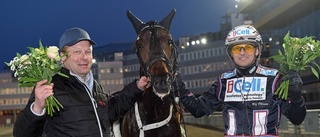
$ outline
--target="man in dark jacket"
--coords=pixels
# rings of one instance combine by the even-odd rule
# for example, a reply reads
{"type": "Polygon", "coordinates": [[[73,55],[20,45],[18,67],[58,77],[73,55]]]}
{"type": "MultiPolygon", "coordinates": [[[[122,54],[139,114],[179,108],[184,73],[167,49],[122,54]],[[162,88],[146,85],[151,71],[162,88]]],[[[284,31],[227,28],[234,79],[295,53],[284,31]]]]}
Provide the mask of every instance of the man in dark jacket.
{"type": "Polygon", "coordinates": [[[179,75],[178,76],[176,81],[178,85],[182,103],[191,114],[196,117],[200,117],[211,114],[215,111],[222,105],[224,106],[223,112],[223,116],[225,127],[225,136],[256,136],[277,136],[281,115],[282,112],[293,124],[298,125],[302,123],[306,114],[306,109],[304,100],[301,94],[302,80],[296,72],[289,71],[287,78],[284,77],[278,73],[278,70],[262,66],[258,63],[261,54],[262,40],[261,36],[253,26],[247,25],[242,25],[236,27],[230,31],[226,39],[226,50],[229,57],[235,64],[236,68],[230,71],[224,73],[214,82],[209,90],[197,98],[186,88],[179,75]],[[286,79],[290,80],[289,91],[289,100],[283,100],[274,94],[281,82],[286,79]]]}
{"type": "Polygon", "coordinates": [[[89,34],[84,30],[80,28],[72,28],[65,31],[61,37],[59,44],[62,55],[66,53],[68,55],[61,58],[64,66],[61,70],[61,72],[70,78],[67,78],[60,75],[53,76],[52,82],[49,86],[45,84],[47,80],[43,80],[37,83],[32,93],[29,101],[24,110],[20,114],[14,126],[13,135],[16,137],[36,137],[40,136],[55,137],[68,137],[72,136],[83,137],[106,137],[110,135],[110,122],[113,122],[117,120],[122,116],[132,107],[136,100],[140,98],[143,89],[147,88],[148,79],[144,77],[134,81],[128,85],[118,94],[110,98],[106,94],[101,86],[93,77],[91,70],[93,56],[92,55],[92,45],[97,45],[94,41],[90,39],[89,34]],[[65,107],[62,110],[54,112],[53,118],[46,114],[45,103],[45,99],[51,95],[54,95],[58,101],[65,107]]]}

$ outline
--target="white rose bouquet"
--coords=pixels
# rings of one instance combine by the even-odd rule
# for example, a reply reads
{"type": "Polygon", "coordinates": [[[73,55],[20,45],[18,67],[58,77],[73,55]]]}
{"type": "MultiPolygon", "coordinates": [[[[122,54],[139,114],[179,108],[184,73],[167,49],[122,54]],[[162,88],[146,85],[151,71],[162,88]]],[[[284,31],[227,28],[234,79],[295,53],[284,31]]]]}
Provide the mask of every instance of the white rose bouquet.
{"type": "MultiPolygon", "coordinates": [[[[285,36],[283,45],[284,51],[278,50],[279,54],[277,55],[272,56],[269,58],[273,58],[276,62],[280,64],[280,68],[279,69],[280,73],[285,74],[290,70],[296,71],[297,72],[305,70],[308,68],[310,68],[314,75],[318,78],[319,78],[319,72],[320,68],[319,65],[315,62],[315,58],[320,57],[320,41],[314,39],[314,37],[303,37],[305,38],[290,37],[290,32],[288,32],[285,36]]],[[[275,93],[277,95],[281,98],[286,100],[288,95],[288,92],[289,80],[285,80],[280,86],[275,93]]],[[[286,77],[286,75],[283,76],[286,77]]]]}
{"type": "MultiPolygon", "coordinates": [[[[19,87],[33,87],[37,84],[36,83],[42,80],[46,79],[48,80],[46,84],[50,84],[52,80],[52,76],[56,74],[58,74],[65,77],[69,77],[68,76],[59,72],[62,66],[59,62],[61,58],[58,52],[59,48],[55,46],[43,47],[43,46],[40,40],[39,41],[40,48],[36,48],[28,47],[31,51],[21,56],[18,52],[16,57],[8,63],[5,63],[12,69],[10,70],[14,71],[14,76],[19,78],[18,79],[18,83],[19,87]]],[[[55,110],[59,111],[63,107],[59,102],[54,96],[49,96],[46,100],[46,111],[48,115],[53,116],[53,112],[55,112],[55,110]]]]}

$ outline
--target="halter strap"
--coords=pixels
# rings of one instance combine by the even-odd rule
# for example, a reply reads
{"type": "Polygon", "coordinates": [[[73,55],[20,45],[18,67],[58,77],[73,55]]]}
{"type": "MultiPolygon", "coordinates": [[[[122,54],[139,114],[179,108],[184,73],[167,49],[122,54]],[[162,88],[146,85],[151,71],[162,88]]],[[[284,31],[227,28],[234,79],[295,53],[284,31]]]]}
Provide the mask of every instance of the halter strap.
{"type": "Polygon", "coordinates": [[[161,127],[168,123],[171,120],[172,116],[173,105],[171,103],[170,108],[170,112],[168,117],[162,121],[159,122],[146,125],[143,126],[141,120],[141,119],[138,108],[138,104],[136,101],[135,106],[135,113],[136,119],[140,132],[139,137],[144,137],[144,131],[145,131],[161,127]]]}

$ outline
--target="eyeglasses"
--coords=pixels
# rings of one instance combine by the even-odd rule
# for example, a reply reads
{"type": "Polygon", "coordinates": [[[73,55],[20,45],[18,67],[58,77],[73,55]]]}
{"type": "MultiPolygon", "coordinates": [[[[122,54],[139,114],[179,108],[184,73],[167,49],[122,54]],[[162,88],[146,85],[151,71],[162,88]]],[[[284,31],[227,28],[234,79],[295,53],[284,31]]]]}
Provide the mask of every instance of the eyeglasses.
{"type": "Polygon", "coordinates": [[[254,45],[250,44],[237,44],[239,45],[234,45],[231,49],[231,53],[234,54],[239,54],[240,53],[242,48],[243,48],[246,53],[252,53],[256,50],[255,49],[254,45]]]}

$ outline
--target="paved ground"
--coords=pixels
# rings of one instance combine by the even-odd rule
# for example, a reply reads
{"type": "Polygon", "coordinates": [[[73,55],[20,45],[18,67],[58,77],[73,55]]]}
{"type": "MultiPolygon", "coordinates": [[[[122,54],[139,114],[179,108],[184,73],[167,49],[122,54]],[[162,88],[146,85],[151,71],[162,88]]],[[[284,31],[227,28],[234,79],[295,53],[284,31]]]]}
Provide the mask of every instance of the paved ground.
{"type": "MultiPolygon", "coordinates": [[[[208,129],[195,126],[190,125],[186,125],[187,137],[223,137],[223,133],[219,131],[216,131],[212,129],[208,129]]],[[[13,137],[12,134],[12,127],[6,127],[4,128],[0,127],[0,137],[13,137]]]]}
{"type": "Polygon", "coordinates": [[[223,132],[212,129],[197,127],[199,126],[186,125],[186,127],[187,137],[222,137],[224,136],[223,132]]]}
{"type": "Polygon", "coordinates": [[[0,137],[13,137],[12,134],[12,127],[0,127],[0,137]]]}

